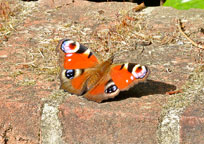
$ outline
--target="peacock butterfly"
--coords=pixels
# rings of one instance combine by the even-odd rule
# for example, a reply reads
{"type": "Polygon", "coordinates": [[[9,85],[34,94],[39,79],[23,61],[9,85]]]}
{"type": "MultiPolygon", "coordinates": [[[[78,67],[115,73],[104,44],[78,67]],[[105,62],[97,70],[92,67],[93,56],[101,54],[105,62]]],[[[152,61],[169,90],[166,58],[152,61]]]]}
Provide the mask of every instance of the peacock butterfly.
{"type": "Polygon", "coordinates": [[[91,50],[75,41],[68,39],[64,39],[59,42],[57,49],[59,53],[59,62],[61,70],[60,76],[61,86],[60,88],[65,90],[72,94],[81,95],[88,99],[96,102],[100,102],[107,99],[112,98],[118,95],[120,91],[128,90],[131,87],[139,82],[145,81],[149,74],[149,69],[145,66],[141,66],[140,64],[132,63],[117,64],[113,64],[113,59],[112,57],[105,61],[101,61],[100,59],[95,56],[91,50]]]}

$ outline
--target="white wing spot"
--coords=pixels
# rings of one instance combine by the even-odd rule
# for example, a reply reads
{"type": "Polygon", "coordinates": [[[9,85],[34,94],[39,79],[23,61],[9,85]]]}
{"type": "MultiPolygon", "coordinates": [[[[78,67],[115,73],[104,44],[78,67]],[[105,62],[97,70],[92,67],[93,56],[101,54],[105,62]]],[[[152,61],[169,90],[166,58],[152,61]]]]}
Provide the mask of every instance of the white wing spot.
{"type": "Polygon", "coordinates": [[[89,55],[91,51],[89,50],[91,49],[87,49],[84,53],[84,54],[89,55]]]}
{"type": "Polygon", "coordinates": [[[134,77],[132,76],[129,78],[132,80],[134,80],[134,77]]]}
{"type": "Polygon", "coordinates": [[[128,83],[128,80],[126,80],[126,83],[128,83]]]}
{"type": "Polygon", "coordinates": [[[70,57],[74,54],[69,54],[71,53],[65,55],[68,57],[70,57]]]}
{"type": "Polygon", "coordinates": [[[68,59],[69,63],[71,60],[72,59],[68,59]]]}

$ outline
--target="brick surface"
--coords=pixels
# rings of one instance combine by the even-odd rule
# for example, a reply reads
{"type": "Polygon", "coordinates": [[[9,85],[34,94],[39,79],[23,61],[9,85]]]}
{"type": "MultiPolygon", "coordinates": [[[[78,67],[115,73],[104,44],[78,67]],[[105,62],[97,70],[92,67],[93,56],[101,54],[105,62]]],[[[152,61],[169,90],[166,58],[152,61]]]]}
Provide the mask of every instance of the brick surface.
{"type": "Polygon", "coordinates": [[[181,127],[180,131],[181,139],[181,143],[184,144],[193,144],[191,143],[203,144],[204,142],[204,136],[203,138],[204,130],[204,112],[203,103],[197,102],[195,102],[191,104],[192,105],[188,107],[182,115],[181,118],[180,123],[181,127]]]}
{"type": "MultiPolygon", "coordinates": [[[[166,47],[157,47],[156,45],[152,47],[150,46],[146,52],[144,50],[143,57],[139,61],[151,62],[150,68],[151,70],[150,80],[143,84],[140,84],[127,92],[123,92],[110,103],[98,104],[90,102],[87,103],[86,100],[80,100],[76,97],[69,97],[67,101],[60,106],[61,113],[59,115],[63,125],[64,131],[64,137],[67,142],[86,143],[94,143],[98,142],[105,143],[136,143],[134,142],[143,143],[157,143],[157,137],[156,133],[158,127],[160,114],[162,110],[162,105],[167,102],[168,96],[164,96],[165,92],[179,88],[184,84],[188,76],[188,67],[195,62],[190,55],[187,54],[185,48],[181,45],[174,45],[166,47]],[[150,51],[154,53],[150,56],[147,55],[150,51]]],[[[165,9],[160,8],[153,11],[155,15],[150,15],[146,22],[149,29],[145,31],[148,33],[153,33],[157,31],[165,31],[172,32],[178,28],[171,23],[176,23],[175,18],[168,19],[168,14],[174,12],[171,8],[166,14],[165,9]],[[162,17],[160,11],[164,12],[162,17]]],[[[129,56],[124,54],[120,56],[120,59],[124,59],[129,56]]],[[[182,17],[180,12],[176,11],[181,17],[182,17]]],[[[135,59],[133,55],[131,59],[135,59]]]]}
{"type": "Polygon", "coordinates": [[[135,143],[137,140],[141,143],[157,143],[157,137],[156,133],[159,121],[158,119],[160,115],[162,109],[162,105],[166,102],[167,97],[163,95],[165,92],[175,88],[175,85],[170,85],[163,83],[149,80],[147,83],[140,84],[136,86],[127,92],[123,92],[113,100],[109,100],[105,103],[99,104],[93,102],[89,102],[82,98],[75,96],[71,96],[67,98],[67,101],[60,105],[60,112],[59,116],[62,122],[64,134],[63,138],[68,142],[77,143],[95,143],[99,142],[104,143],[135,143]]]}
{"type": "MultiPolygon", "coordinates": [[[[57,58],[54,52],[58,40],[64,38],[70,38],[84,43],[88,46],[102,54],[109,45],[113,49],[120,49],[114,44],[106,45],[108,36],[101,32],[113,31],[126,23],[118,18],[136,5],[132,3],[119,3],[115,2],[105,3],[97,3],[80,0],[75,1],[73,4],[71,0],[62,1],[60,0],[41,0],[28,2],[17,1],[25,6],[17,17],[20,21],[15,25],[13,30],[9,36],[5,39],[0,39],[0,67],[0,143],[6,144],[23,143],[35,144],[41,142],[41,129],[40,124],[42,105],[49,96],[51,92],[59,88],[58,72],[55,72],[57,58]]],[[[146,83],[139,84],[131,89],[127,92],[122,92],[113,100],[109,100],[101,104],[98,104],[76,96],[69,96],[59,107],[60,112],[59,117],[62,124],[63,134],[63,139],[68,143],[146,143],[148,144],[157,143],[157,137],[156,132],[158,128],[159,118],[164,104],[168,102],[168,97],[165,93],[172,90],[179,89],[186,81],[190,73],[196,64],[202,60],[199,56],[202,54],[183,38],[176,35],[178,33],[175,21],[176,16],[180,18],[186,17],[184,22],[185,28],[192,32],[192,38],[200,42],[203,38],[203,33],[197,29],[203,27],[203,21],[199,16],[203,14],[198,10],[183,12],[168,8],[155,8],[152,13],[144,14],[145,20],[135,19],[141,31],[143,37],[134,34],[125,42],[126,34],[124,34],[122,38],[126,44],[121,50],[120,55],[116,57],[116,60],[124,62],[136,62],[147,65],[151,71],[149,79],[146,83]],[[141,41],[147,41],[151,37],[151,44],[147,46],[140,46],[141,41]],[[133,51],[125,49],[127,46],[135,48],[133,51]],[[145,36],[150,36],[146,40],[145,36]],[[178,15],[172,15],[174,12],[178,15]]],[[[202,105],[195,104],[187,109],[182,117],[181,126],[182,143],[195,142],[203,142],[203,138],[199,134],[203,129],[202,105]],[[192,139],[195,135],[196,139],[192,139]]],[[[126,27],[127,31],[131,27],[126,27]]],[[[122,40],[115,39],[117,42],[122,40]]]]}
{"type": "Polygon", "coordinates": [[[27,102],[25,102],[13,100],[8,101],[8,99],[1,99],[0,106],[0,114],[1,112],[0,125],[1,123],[0,132],[1,136],[0,137],[0,143],[2,144],[6,143],[13,144],[19,143],[24,144],[36,144],[39,142],[40,134],[40,104],[31,101],[27,102]]]}
{"type": "Polygon", "coordinates": [[[83,100],[79,100],[77,97],[71,96],[65,103],[60,106],[61,113],[59,115],[61,119],[64,130],[64,138],[66,142],[75,143],[133,143],[137,142],[150,144],[152,143],[156,143],[156,135],[155,131],[157,130],[158,121],[157,117],[159,116],[162,102],[161,97],[157,97],[157,101],[151,102],[154,98],[153,96],[149,96],[145,98],[136,99],[132,98],[121,101],[108,103],[98,104],[91,102],[87,102],[83,100]]]}

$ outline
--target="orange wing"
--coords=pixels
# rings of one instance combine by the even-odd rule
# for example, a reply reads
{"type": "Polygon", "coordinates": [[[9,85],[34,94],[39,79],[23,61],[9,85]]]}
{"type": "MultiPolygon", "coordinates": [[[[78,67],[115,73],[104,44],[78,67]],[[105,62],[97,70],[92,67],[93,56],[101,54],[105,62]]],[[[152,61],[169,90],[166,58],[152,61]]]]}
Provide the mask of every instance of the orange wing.
{"type": "Polygon", "coordinates": [[[113,98],[118,95],[120,91],[111,79],[112,78],[109,78],[105,80],[101,79],[96,85],[96,86],[89,90],[89,91],[83,96],[89,100],[95,101],[96,102],[100,102],[107,99],[112,98],[113,98]]]}
{"type": "Polygon", "coordinates": [[[149,73],[149,69],[145,66],[140,66],[139,64],[127,63],[126,64],[118,65],[111,65],[111,68],[109,72],[101,78],[99,82],[83,96],[88,99],[93,101],[100,102],[107,99],[112,98],[113,98],[118,95],[120,91],[128,90],[131,87],[139,82],[143,81],[147,78],[149,73]]]}
{"type": "Polygon", "coordinates": [[[121,90],[127,90],[131,87],[139,82],[146,80],[149,74],[149,70],[146,66],[142,66],[138,64],[130,63],[125,63],[127,64],[117,65],[113,65],[110,72],[111,77],[116,86],[121,90]]]}
{"type": "Polygon", "coordinates": [[[66,53],[64,57],[64,68],[67,69],[83,69],[93,67],[97,65],[98,63],[98,62],[97,58],[93,55],[90,56],[90,57],[87,55],[83,53],[81,54],[76,53],[70,54],[71,53],[66,53]]]}
{"type": "Polygon", "coordinates": [[[63,39],[65,40],[61,40],[58,46],[58,51],[59,49],[61,56],[60,54],[61,59],[60,63],[64,63],[63,64],[59,64],[65,68],[63,69],[83,69],[92,67],[96,66],[99,62],[96,56],[86,47],[78,43],[68,39],[63,39]]]}
{"type": "Polygon", "coordinates": [[[145,66],[140,66],[139,64],[129,63],[117,65],[111,65],[112,62],[108,62],[100,63],[96,56],[89,49],[82,45],[69,39],[65,39],[60,42],[57,48],[60,52],[60,59],[61,73],[60,77],[61,81],[61,88],[71,93],[79,95],[85,93],[84,95],[87,99],[95,101],[100,102],[109,98],[112,98],[118,95],[120,91],[127,90],[135,84],[139,82],[143,81],[148,77],[149,73],[149,69],[145,66]],[[94,68],[96,69],[92,72],[103,71],[104,73],[96,81],[92,87],[87,86],[89,82],[92,83],[90,78],[93,73],[87,72],[91,69],[88,68],[94,68]],[[106,70],[103,69],[106,68],[106,70]]]}
{"type": "Polygon", "coordinates": [[[99,62],[97,58],[91,51],[91,50],[84,46],[78,43],[68,39],[64,39],[59,42],[57,49],[60,53],[59,58],[59,62],[61,69],[60,79],[61,81],[61,88],[73,94],[75,94],[80,95],[86,91],[86,82],[89,77],[90,76],[86,73],[86,69],[94,67],[99,64],[99,62]]]}

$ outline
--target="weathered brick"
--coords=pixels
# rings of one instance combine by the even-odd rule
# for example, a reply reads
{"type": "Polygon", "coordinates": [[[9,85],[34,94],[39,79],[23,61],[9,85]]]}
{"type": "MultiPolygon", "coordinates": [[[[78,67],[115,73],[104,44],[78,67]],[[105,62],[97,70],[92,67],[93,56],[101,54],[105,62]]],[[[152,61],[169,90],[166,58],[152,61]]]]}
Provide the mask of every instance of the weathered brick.
{"type": "Polygon", "coordinates": [[[63,138],[64,138],[67,143],[137,143],[135,142],[150,144],[157,144],[156,136],[156,132],[158,123],[158,118],[160,114],[161,110],[161,106],[163,101],[161,96],[157,96],[157,100],[155,100],[154,96],[150,96],[139,98],[131,98],[121,101],[110,102],[99,104],[92,102],[88,102],[79,98],[75,96],[70,96],[65,103],[60,106],[60,112],[59,116],[62,122],[64,134],[63,138]]]}
{"type": "Polygon", "coordinates": [[[194,102],[188,107],[182,115],[180,121],[180,126],[181,126],[180,130],[181,140],[181,144],[192,144],[194,143],[199,144],[203,144],[204,142],[204,110],[203,103],[198,102],[194,102]]]}
{"type": "Polygon", "coordinates": [[[5,99],[1,99],[0,104],[0,115],[1,113],[0,120],[0,142],[2,143],[15,144],[19,143],[24,144],[36,144],[39,142],[40,132],[40,104],[32,101],[27,102],[20,100],[19,101],[10,99],[11,100],[5,99]]]}

